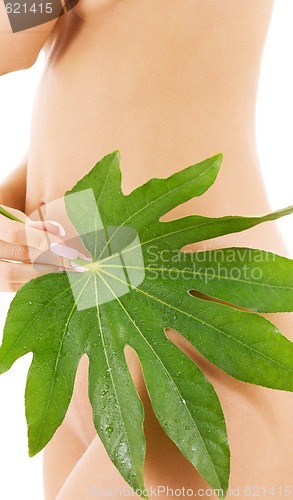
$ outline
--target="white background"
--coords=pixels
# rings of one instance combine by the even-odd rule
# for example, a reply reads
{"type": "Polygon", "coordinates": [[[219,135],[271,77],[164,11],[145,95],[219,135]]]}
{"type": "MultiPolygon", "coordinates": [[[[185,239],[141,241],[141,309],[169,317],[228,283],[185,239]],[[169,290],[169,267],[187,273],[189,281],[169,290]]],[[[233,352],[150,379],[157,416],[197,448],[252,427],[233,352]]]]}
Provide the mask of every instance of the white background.
{"type": "MultiPolygon", "coordinates": [[[[276,209],[293,204],[292,180],[293,176],[293,160],[292,156],[293,130],[292,124],[293,108],[293,72],[292,68],[293,36],[292,24],[293,14],[293,0],[276,0],[274,12],[264,54],[260,82],[257,113],[257,130],[259,154],[272,208],[276,209]]],[[[25,376],[31,360],[31,354],[15,363],[9,372],[0,376],[0,399],[1,403],[0,422],[0,499],[11,500],[28,497],[32,500],[43,500],[41,455],[29,460],[27,454],[26,430],[23,399],[25,384],[25,376]]],[[[15,166],[25,153],[27,149],[30,125],[30,117],[34,92],[43,64],[42,54],[34,67],[28,70],[6,75],[0,78],[0,180],[15,166]]],[[[289,216],[280,223],[287,244],[293,257],[293,216],[289,216]]],[[[12,296],[8,294],[0,294],[0,332],[2,332],[5,316],[12,296]]]]}

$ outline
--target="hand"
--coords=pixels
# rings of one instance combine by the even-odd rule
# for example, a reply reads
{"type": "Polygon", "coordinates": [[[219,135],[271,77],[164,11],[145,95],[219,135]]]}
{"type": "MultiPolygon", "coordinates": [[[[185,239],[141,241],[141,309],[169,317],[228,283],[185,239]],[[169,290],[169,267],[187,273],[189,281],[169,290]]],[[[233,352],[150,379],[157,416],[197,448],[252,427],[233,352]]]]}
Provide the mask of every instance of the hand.
{"type": "Polygon", "coordinates": [[[60,271],[71,268],[70,259],[77,258],[77,251],[63,245],[63,241],[57,236],[64,236],[65,232],[61,225],[52,221],[38,222],[30,220],[26,215],[18,210],[12,209],[7,207],[3,207],[18,218],[25,223],[13,221],[0,214],[0,291],[11,292],[15,292],[25,283],[32,279],[47,273],[60,271]],[[60,247],[64,251],[66,249],[68,255],[64,257],[55,254],[60,247]]]}

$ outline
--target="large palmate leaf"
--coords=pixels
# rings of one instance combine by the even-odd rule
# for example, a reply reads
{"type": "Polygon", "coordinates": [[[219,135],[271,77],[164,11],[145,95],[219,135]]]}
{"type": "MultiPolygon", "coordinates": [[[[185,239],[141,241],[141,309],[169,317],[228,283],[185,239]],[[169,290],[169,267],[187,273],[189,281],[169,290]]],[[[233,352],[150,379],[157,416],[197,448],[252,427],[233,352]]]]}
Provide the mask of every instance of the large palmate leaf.
{"type": "Polygon", "coordinates": [[[89,358],[89,392],[95,427],[111,459],[127,482],[136,490],[144,491],[142,470],[145,456],[145,441],[143,429],[144,411],[125,360],[124,349],[127,344],[135,350],[141,362],[144,378],[155,414],[164,430],[212,488],[227,491],[229,476],[229,449],[223,413],[215,390],[195,363],[165,336],[165,330],[170,327],[180,332],[210,361],[237,379],[277,389],[293,391],[293,346],[273,324],[255,312],[293,311],[293,264],[291,260],[256,249],[232,248],[203,252],[185,253],[180,251],[185,245],[248,229],[260,223],[273,220],[293,212],[292,207],[263,216],[211,218],[195,215],[163,223],[160,218],[174,207],[204,193],[215,181],[222,159],[219,155],[183,170],[166,179],[152,179],[126,196],[122,193],[118,151],[101,160],[65,197],[67,212],[93,262],[78,261],[85,269],[85,273],[67,272],[46,275],[28,282],[16,295],[8,313],[0,355],[0,371],[5,372],[22,355],[33,351],[33,359],[28,375],[25,395],[30,455],[36,454],[47,444],[64,419],[72,394],[78,362],[85,352],[89,358]],[[200,293],[219,301],[199,297],[200,293]]]}

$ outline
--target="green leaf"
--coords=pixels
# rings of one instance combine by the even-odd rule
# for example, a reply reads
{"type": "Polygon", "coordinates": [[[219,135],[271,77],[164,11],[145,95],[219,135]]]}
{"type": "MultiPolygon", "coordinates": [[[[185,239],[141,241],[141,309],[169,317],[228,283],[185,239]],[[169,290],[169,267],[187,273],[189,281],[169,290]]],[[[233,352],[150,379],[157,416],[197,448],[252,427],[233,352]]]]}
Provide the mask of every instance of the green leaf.
{"type": "Polygon", "coordinates": [[[146,446],[143,428],[144,410],[128,368],[124,353],[125,346],[129,345],[138,355],[153,409],[163,429],[213,489],[227,491],[229,476],[229,448],[224,416],[215,390],[196,364],[165,336],[165,330],[170,327],[185,336],[207,359],[237,379],[277,389],[293,391],[293,344],[270,322],[254,312],[293,311],[293,263],[289,259],[256,249],[229,248],[207,252],[184,253],[180,251],[185,245],[248,229],[260,223],[276,219],[293,212],[293,207],[262,216],[211,218],[193,215],[163,223],[160,218],[178,205],[204,193],[215,182],[223,156],[218,155],[178,172],[165,179],[152,179],[128,195],[122,193],[119,152],[115,151],[105,157],[64,196],[68,215],[92,257],[92,263],[78,262],[85,267],[85,273],[65,272],[42,276],[23,286],[12,301],[6,321],[0,355],[0,372],[7,371],[19,357],[32,351],[33,359],[28,374],[25,399],[30,454],[34,455],[47,444],[64,419],[72,394],[77,367],[83,353],[89,357],[89,393],[95,427],[112,461],[128,483],[143,496],[144,484],[142,475],[146,446]],[[195,291],[205,295],[206,299],[197,297],[195,291]]]}
{"type": "Polygon", "coordinates": [[[182,273],[186,273],[190,283],[197,291],[236,305],[258,312],[292,312],[293,308],[292,298],[293,280],[293,269],[291,260],[272,253],[251,248],[243,248],[236,247],[203,252],[198,252],[192,255],[181,253],[177,267],[182,273]],[[186,260],[188,264],[188,271],[186,267],[186,260]]]}
{"type": "Polygon", "coordinates": [[[120,322],[125,324],[125,328],[129,333],[129,344],[137,353],[141,362],[145,381],[154,411],[166,434],[173,440],[184,455],[197,469],[214,488],[221,488],[226,491],[228,485],[229,457],[229,451],[224,416],[217,396],[212,386],[201,371],[181,350],[168,340],[164,334],[164,311],[162,307],[159,317],[157,305],[148,301],[147,306],[140,296],[141,307],[138,307],[139,299],[134,295],[130,294],[120,299],[115,297],[120,307],[115,313],[120,315],[120,322]],[[131,311],[136,311],[135,317],[131,311]],[[182,439],[182,429],[184,434],[182,439]]]}
{"type": "Polygon", "coordinates": [[[229,234],[244,231],[264,222],[274,221],[282,217],[293,213],[293,205],[282,210],[277,211],[261,216],[256,217],[228,216],[216,218],[211,218],[197,215],[193,215],[171,221],[158,223],[144,233],[145,237],[141,239],[142,246],[156,245],[157,248],[163,250],[167,248],[177,250],[189,244],[207,240],[229,234]]]}
{"type": "Polygon", "coordinates": [[[96,287],[97,301],[97,309],[91,309],[85,312],[85,317],[81,320],[76,314],[76,319],[84,325],[86,324],[89,336],[89,346],[88,353],[90,361],[89,378],[89,395],[93,410],[93,420],[100,437],[110,457],[123,476],[133,488],[144,489],[142,470],[145,454],[145,439],[143,429],[143,407],[133,382],[127,366],[123,350],[125,343],[124,333],[114,318],[116,312],[111,303],[107,309],[100,310],[98,292],[96,287]]]}

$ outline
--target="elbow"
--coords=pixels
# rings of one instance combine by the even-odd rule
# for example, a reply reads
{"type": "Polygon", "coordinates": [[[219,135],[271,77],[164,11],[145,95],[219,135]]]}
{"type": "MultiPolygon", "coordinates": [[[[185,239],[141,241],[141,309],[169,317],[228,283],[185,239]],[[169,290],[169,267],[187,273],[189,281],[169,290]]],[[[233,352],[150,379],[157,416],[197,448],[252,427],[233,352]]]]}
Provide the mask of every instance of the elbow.
{"type": "Polygon", "coordinates": [[[45,43],[48,39],[55,26],[58,21],[58,17],[46,22],[21,31],[12,32],[9,19],[6,13],[4,4],[0,1],[0,75],[4,75],[15,71],[27,69],[34,65],[41,50],[45,43]]]}
{"type": "Polygon", "coordinates": [[[38,54],[21,53],[17,53],[13,54],[13,56],[10,52],[10,57],[0,57],[0,76],[13,72],[27,69],[33,66],[37,59],[38,54]]]}

